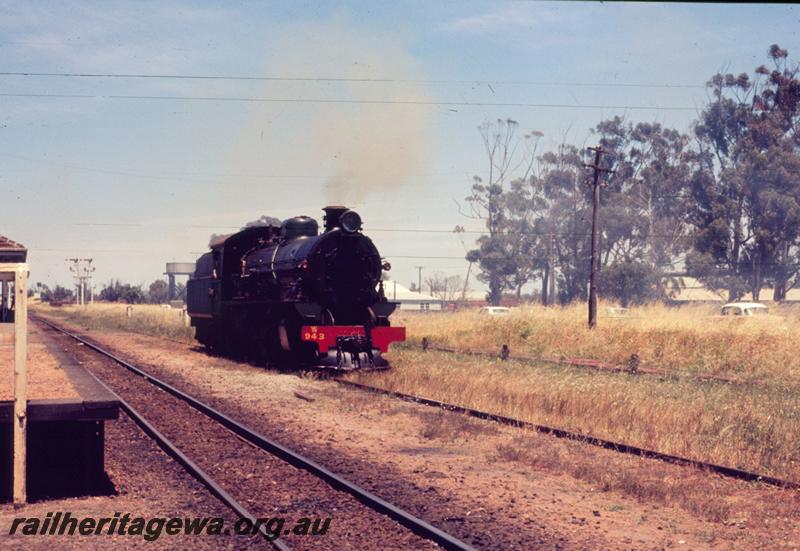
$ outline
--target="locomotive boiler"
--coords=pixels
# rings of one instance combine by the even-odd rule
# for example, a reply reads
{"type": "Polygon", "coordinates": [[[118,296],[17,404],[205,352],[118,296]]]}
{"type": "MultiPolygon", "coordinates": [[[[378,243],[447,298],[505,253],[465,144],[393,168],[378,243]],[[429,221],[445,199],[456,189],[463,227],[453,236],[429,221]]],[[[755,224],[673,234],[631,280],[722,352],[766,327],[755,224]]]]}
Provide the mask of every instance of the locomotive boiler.
{"type": "Polygon", "coordinates": [[[389,317],[397,306],[385,298],[381,275],[391,267],[381,256],[373,243],[362,231],[362,220],[356,212],[341,206],[324,207],[324,230],[320,233],[316,220],[307,216],[290,217],[278,227],[269,225],[243,228],[240,232],[215,239],[210,244],[210,251],[198,259],[195,272],[187,284],[187,309],[199,343],[218,353],[261,357],[274,365],[304,368],[316,366],[344,370],[366,367],[384,368],[389,366],[381,354],[387,352],[390,343],[405,340],[405,327],[391,327],[389,317]]]}

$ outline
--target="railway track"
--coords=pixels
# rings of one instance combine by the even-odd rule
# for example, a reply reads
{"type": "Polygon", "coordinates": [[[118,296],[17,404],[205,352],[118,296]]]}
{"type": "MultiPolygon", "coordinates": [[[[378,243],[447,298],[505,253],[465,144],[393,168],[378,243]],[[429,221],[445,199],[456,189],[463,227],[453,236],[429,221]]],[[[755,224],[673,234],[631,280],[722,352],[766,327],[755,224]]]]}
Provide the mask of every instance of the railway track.
{"type": "MultiPolygon", "coordinates": [[[[740,385],[755,384],[762,384],[762,381],[745,381],[730,377],[710,374],[690,374],[669,372],[664,369],[659,369],[640,365],[638,358],[632,358],[628,365],[620,365],[589,358],[560,358],[544,356],[532,356],[516,354],[512,355],[508,345],[502,345],[498,352],[493,352],[480,350],[458,349],[431,344],[427,338],[423,338],[420,346],[423,351],[429,351],[494,359],[510,360],[536,364],[547,364],[590,369],[615,373],[627,373],[631,375],[650,375],[663,378],[695,380],[697,381],[740,385]]],[[[405,343],[406,347],[415,348],[411,343],[405,343]]]]}
{"type": "MultiPolygon", "coordinates": [[[[157,387],[192,410],[201,413],[204,418],[218,427],[224,427],[229,442],[242,440],[261,453],[265,452],[281,463],[301,470],[321,482],[326,487],[348,495],[371,513],[386,517],[413,535],[407,536],[426,540],[439,547],[450,550],[473,550],[471,546],[393,504],[388,502],[298,453],[266,437],[195,397],[184,392],[81,336],[73,333],[43,318],[31,316],[33,320],[82,345],[82,349],[90,351],[125,368],[136,377],[127,376],[128,380],[136,379],[157,387]],[[230,433],[239,438],[230,438],[230,433]]],[[[238,515],[253,522],[257,518],[254,513],[243,506],[216,480],[183,452],[178,445],[161,432],[138,411],[131,403],[120,396],[122,408],[167,453],[178,461],[184,468],[238,515]]],[[[265,528],[260,526],[261,533],[276,549],[291,549],[283,539],[271,539],[265,528]]],[[[163,415],[176,416],[176,408],[164,407],[162,403],[159,407],[163,415]]],[[[140,389],[132,394],[140,400],[145,393],[140,389]]],[[[119,396],[112,385],[100,382],[119,396]]],[[[205,434],[198,434],[199,439],[206,438],[205,434]]],[[[202,423],[192,422],[193,427],[202,423]]],[[[126,380],[122,386],[131,383],[126,380]]],[[[382,541],[382,546],[388,542],[382,541]]]]}
{"type": "Polygon", "coordinates": [[[547,426],[444,402],[342,379],[336,379],[337,383],[343,386],[445,410],[509,426],[527,429],[557,437],[576,441],[625,454],[643,457],[683,466],[691,467],[739,480],[761,483],[785,489],[796,490],[800,489],[800,483],[736,468],[660,452],[623,443],[574,432],[565,429],[547,426]]]}
{"type": "MultiPolygon", "coordinates": [[[[119,396],[94,374],[89,372],[96,380],[118,398],[122,409],[144,432],[156,442],[161,449],[175,460],[191,475],[202,484],[216,497],[241,518],[247,519],[256,526],[256,516],[242,505],[232,496],[212,477],[181,451],[172,441],[159,431],[126,401],[119,396]]],[[[258,528],[260,534],[276,549],[280,551],[291,551],[290,547],[279,538],[272,538],[263,525],[258,528]]]]}

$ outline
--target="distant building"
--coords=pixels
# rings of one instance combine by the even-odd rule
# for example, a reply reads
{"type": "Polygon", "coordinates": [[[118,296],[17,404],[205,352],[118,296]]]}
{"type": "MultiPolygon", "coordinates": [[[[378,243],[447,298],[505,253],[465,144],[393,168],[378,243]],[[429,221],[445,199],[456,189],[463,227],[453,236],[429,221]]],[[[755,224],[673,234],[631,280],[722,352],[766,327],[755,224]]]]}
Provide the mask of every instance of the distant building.
{"type": "MultiPolygon", "coordinates": [[[[698,279],[690,277],[683,276],[679,278],[683,281],[684,288],[677,290],[669,300],[670,303],[675,304],[704,303],[722,303],[727,302],[727,291],[715,291],[707,288],[698,279]]],[[[785,302],[800,302],[800,289],[794,288],[787,291],[785,302]]],[[[759,302],[772,302],[773,292],[773,288],[763,288],[760,293],[760,297],[759,302]]],[[[752,293],[746,293],[738,300],[745,301],[752,301],[752,293]]]]}
{"type": "Polygon", "coordinates": [[[679,278],[683,282],[683,286],[675,291],[668,301],[675,304],[702,303],[709,303],[726,302],[726,293],[716,292],[705,287],[698,279],[690,277],[683,276],[679,278]]]}
{"type": "MultiPolygon", "coordinates": [[[[774,294],[774,289],[770,288],[763,288],[760,292],[760,297],[758,302],[772,302],[774,294]]],[[[787,291],[785,300],[782,302],[800,302],[800,289],[794,288],[787,291]]],[[[743,301],[752,301],[752,293],[746,293],[738,300],[743,301]]]]}
{"type": "MultiPolygon", "coordinates": [[[[510,307],[516,307],[530,302],[539,303],[538,294],[532,298],[530,293],[527,293],[518,298],[515,292],[508,292],[502,294],[499,304],[499,306],[510,307]]],[[[473,290],[469,289],[464,295],[464,302],[463,306],[477,308],[490,305],[487,299],[488,289],[483,289],[473,290]]],[[[461,294],[457,293],[457,298],[461,299],[461,294]]]]}
{"type": "Polygon", "coordinates": [[[411,291],[411,290],[395,281],[383,281],[385,297],[391,302],[399,302],[399,310],[436,311],[441,311],[443,308],[443,301],[433,296],[411,291]]]}

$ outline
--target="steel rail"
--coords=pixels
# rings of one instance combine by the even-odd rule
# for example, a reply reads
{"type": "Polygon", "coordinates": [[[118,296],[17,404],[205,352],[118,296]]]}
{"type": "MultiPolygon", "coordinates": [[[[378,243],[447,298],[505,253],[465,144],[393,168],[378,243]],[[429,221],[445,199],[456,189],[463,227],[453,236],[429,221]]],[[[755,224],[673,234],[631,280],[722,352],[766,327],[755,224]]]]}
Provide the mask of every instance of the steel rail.
{"type": "Polygon", "coordinates": [[[336,474],[319,464],[268,438],[203,402],[150,374],[86,339],[69,331],[37,315],[35,319],[68,336],[97,352],[105,356],[163,390],[180,399],[225,427],[248,442],[294,466],[302,469],[323,480],[334,488],[349,494],[368,507],[389,517],[422,538],[432,541],[444,549],[456,551],[476,551],[473,547],[447,533],[336,474]]]}
{"type": "Polygon", "coordinates": [[[505,425],[532,430],[557,437],[577,441],[617,452],[704,470],[735,479],[766,484],[785,489],[800,490],[800,483],[735,468],[664,453],[628,444],[617,442],[553,427],[547,426],[440,401],[363,384],[348,380],[336,379],[337,384],[369,392],[389,396],[405,401],[416,403],[499,423],[505,425]]]}
{"type": "MultiPolygon", "coordinates": [[[[670,373],[664,370],[643,366],[637,366],[634,371],[622,365],[609,363],[599,360],[587,358],[570,358],[538,357],[523,355],[513,355],[509,354],[504,359],[520,362],[535,363],[542,363],[579,368],[588,368],[611,373],[627,373],[633,375],[650,375],[667,378],[695,380],[705,382],[715,382],[739,385],[745,385],[760,382],[758,381],[745,381],[723,376],[707,374],[670,373]]],[[[429,344],[427,346],[423,344],[421,349],[438,352],[495,359],[503,359],[501,353],[486,351],[452,348],[429,344]]],[[[406,347],[413,348],[413,344],[405,343],[406,347]]]]}
{"type": "MultiPolygon", "coordinates": [[[[253,526],[257,525],[257,518],[226,491],[207,473],[187,456],[170,440],[145,419],[141,414],[93,373],[89,372],[92,377],[110,393],[118,399],[123,410],[146,434],[156,442],[161,449],[180,464],[186,471],[203,485],[216,497],[232,510],[241,518],[249,519],[253,526]]],[[[280,551],[291,551],[291,547],[279,538],[272,537],[263,525],[258,525],[259,533],[276,549],[280,551]]]]}

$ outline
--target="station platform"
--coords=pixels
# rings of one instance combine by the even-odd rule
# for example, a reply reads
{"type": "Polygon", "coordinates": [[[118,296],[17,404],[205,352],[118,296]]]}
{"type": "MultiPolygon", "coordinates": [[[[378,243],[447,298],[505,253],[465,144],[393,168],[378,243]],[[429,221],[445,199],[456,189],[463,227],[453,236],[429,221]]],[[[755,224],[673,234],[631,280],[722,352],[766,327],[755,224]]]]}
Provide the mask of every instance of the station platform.
{"type": "MultiPolygon", "coordinates": [[[[96,380],[90,373],[55,344],[38,325],[29,323],[28,348],[28,388],[27,483],[29,500],[89,495],[107,494],[113,491],[104,469],[104,440],[105,422],[118,419],[119,403],[115,396],[96,380]]],[[[0,336],[0,373],[6,375],[0,385],[0,501],[9,501],[11,497],[13,396],[11,386],[13,367],[13,345],[0,336]]],[[[11,324],[0,324],[1,333],[11,324]]]]}

